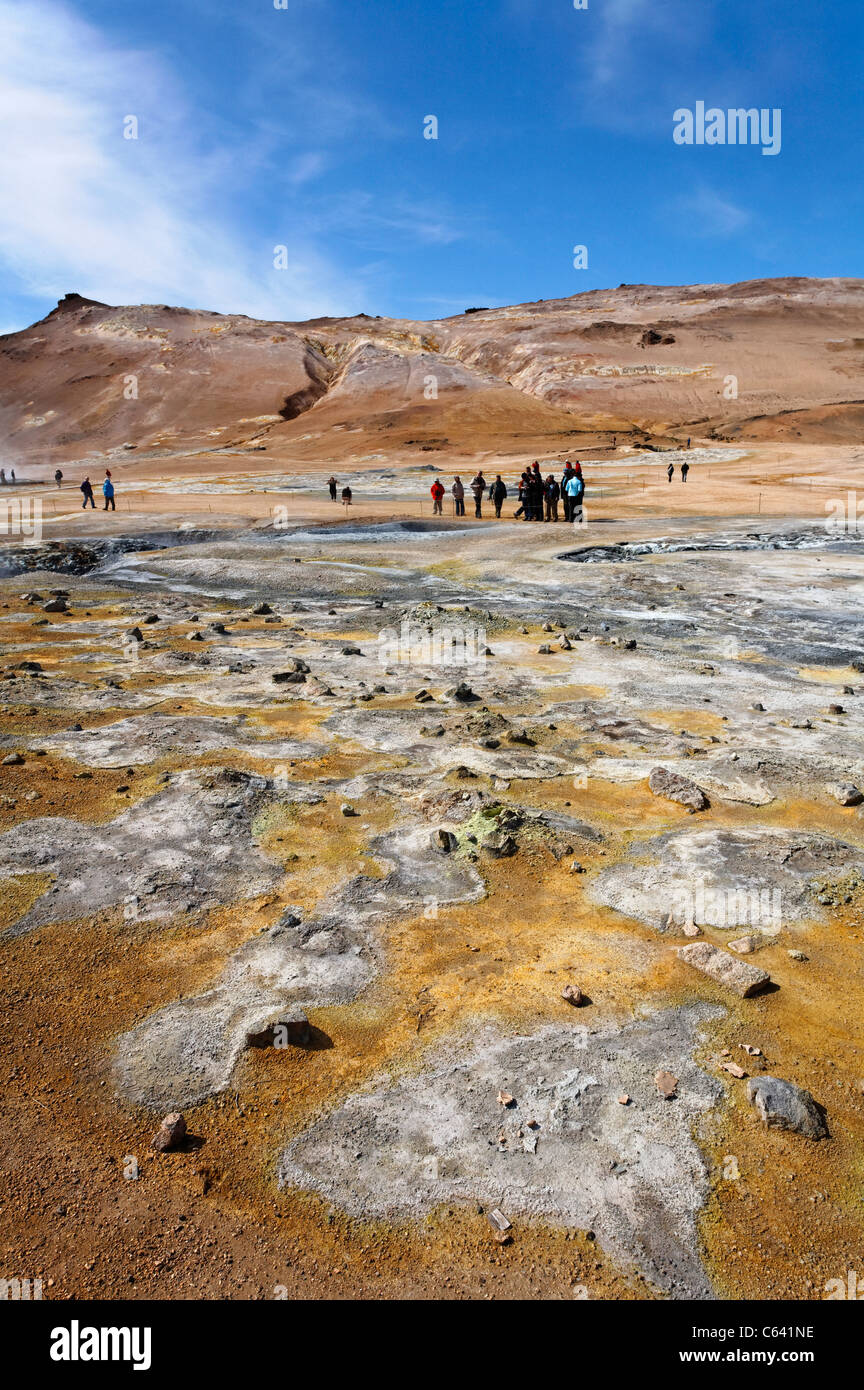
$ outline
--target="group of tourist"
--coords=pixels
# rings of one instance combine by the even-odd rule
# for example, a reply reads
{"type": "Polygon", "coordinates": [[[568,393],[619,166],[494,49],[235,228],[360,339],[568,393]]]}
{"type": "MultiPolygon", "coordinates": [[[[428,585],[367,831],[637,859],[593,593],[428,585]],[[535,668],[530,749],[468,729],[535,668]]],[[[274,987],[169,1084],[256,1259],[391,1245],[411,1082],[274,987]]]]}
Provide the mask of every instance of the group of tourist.
{"type": "MultiPolygon", "coordinates": [[[[580,462],[566,462],[560,482],[551,472],[544,477],[537,460],[522,473],[517,486],[519,505],[513,516],[530,521],[555,522],[559,521],[559,501],[562,505],[564,522],[580,523],[583,519],[582,508],[585,489],[580,462]]],[[[485,497],[493,503],[496,517],[500,519],[503,504],[509,493],[500,473],[489,484],[480,470],[468,485],[474,500],[474,518],[482,519],[482,504],[485,497]]],[[[465,515],[465,487],[459,475],[455,475],[450,491],[454,499],[456,517],[465,515]]],[[[443,515],[444,485],[437,477],[430,489],[433,500],[433,515],[443,515]]]]}

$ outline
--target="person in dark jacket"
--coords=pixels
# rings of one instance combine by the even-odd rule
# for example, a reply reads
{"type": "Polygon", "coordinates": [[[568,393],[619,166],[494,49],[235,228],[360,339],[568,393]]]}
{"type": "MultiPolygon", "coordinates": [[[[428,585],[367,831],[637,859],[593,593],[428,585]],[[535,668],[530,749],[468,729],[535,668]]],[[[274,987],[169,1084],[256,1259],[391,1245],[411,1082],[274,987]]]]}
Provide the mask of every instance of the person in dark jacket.
{"type": "Polygon", "coordinates": [[[530,519],[536,521],[543,521],[544,493],[545,488],[543,479],[538,465],[534,465],[529,475],[529,485],[530,519]]]}
{"type": "Polygon", "coordinates": [[[560,486],[551,473],[546,480],[544,493],[545,499],[545,522],[558,521],[558,503],[560,495],[560,486]]]}
{"type": "Polygon", "coordinates": [[[489,492],[489,497],[494,505],[496,518],[500,518],[502,505],[507,496],[507,489],[500,474],[497,474],[494,482],[490,485],[489,492]]]}
{"type": "Polygon", "coordinates": [[[670,463],[667,468],[667,479],[670,484],[674,475],[674,464],[670,463]]]}
{"type": "Polygon", "coordinates": [[[455,502],[455,516],[465,516],[464,495],[464,486],[459,475],[456,475],[451,489],[455,502]]]}
{"type": "Polygon", "coordinates": [[[83,497],[82,509],[86,509],[89,501],[91,508],[95,509],[95,504],[92,484],[87,476],[80,486],[83,497]]]}
{"type": "Polygon", "coordinates": [[[482,519],[482,502],[484,493],[486,489],[486,483],[481,470],[477,474],[473,479],[470,486],[474,497],[475,507],[475,519],[482,519]]]}
{"type": "Polygon", "coordinates": [[[329,493],[331,500],[337,500],[337,490],[338,480],[332,475],[328,481],[329,493]]]}

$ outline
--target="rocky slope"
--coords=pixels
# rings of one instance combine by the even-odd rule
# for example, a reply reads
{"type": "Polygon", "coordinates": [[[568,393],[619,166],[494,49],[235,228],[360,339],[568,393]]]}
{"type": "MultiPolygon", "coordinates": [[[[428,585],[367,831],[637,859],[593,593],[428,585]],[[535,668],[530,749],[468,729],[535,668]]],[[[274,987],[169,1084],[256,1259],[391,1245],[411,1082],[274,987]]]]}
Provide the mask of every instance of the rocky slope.
{"type": "Polygon", "coordinates": [[[794,277],[737,284],[673,287],[627,286],[517,306],[474,310],[432,323],[366,316],[285,323],[165,306],[112,307],[69,294],[47,318],[21,332],[0,337],[0,429],[7,462],[61,461],[124,445],[172,453],[240,446],[289,451],[296,459],[341,458],[365,436],[377,451],[500,448],[519,440],[566,449],[570,435],[592,430],[644,440],[669,434],[764,440],[856,441],[864,423],[864,282],[852,279],[812,280],[794,277]]]}

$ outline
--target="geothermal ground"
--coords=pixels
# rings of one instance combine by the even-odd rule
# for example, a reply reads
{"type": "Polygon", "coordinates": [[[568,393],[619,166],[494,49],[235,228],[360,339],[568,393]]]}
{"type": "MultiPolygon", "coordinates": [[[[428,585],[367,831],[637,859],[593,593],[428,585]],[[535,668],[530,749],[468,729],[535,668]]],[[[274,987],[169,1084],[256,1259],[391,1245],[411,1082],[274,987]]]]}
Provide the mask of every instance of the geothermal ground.
{"type": "MultiPolygon", "coordinates": [[[[856,530],[825,527],[860,476],[861,451],[849,444],[694,439],[688,484],[665,481],[672,442],[645,456],[630,437],[580,448],[588,489],[584,527],[514,521],[430,519],[426,466],[399,457],[373,478],[345,463],[152,453],[118,491],[117,514],[80,513],[80,494],[46,490],[56,462],[27,465],[21,495],[45,497],[41,542],[10,541],[1,555],[0,981],[3,997],[2,1265],[59,1298],[355,1298],[824,1299],[826,1283],[864,1265],[862,1141],[864,1137],[864,553],[856,530]],[[163,1116],[182,1111],[189,1132],[165,1153],[150,1146],[163,1116]],[[330,470],[356,487],[352,515],[325,499],[330,470]]],[[[527,449],[441,457],[440,472],[514,474],[527,449]]]]}

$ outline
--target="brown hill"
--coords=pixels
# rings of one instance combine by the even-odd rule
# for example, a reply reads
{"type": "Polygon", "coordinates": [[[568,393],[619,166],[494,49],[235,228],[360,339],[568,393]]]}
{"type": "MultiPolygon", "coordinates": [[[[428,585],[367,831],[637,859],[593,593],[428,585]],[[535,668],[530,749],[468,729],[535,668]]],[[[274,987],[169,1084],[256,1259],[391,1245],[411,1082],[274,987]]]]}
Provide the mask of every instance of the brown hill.
{"type": "Polygon", "coordinates": [[[0,339],[0,426],[6,460],[54,462],[124,445],[172,453],[246,446],[312,460],[370,448],[381,454],[417,449],[562,448],[573,434],[605,432],[633,438],[680,436],[847,442],[860,439],[864,393],[864,281],[860,280],[787,278],[738,284],[674,287],[628,286],[506,308],[484,309],[433,322],[358,317],[279,323],[161,305],[116,308],[70,294],[39,324],[0,339]]]}

